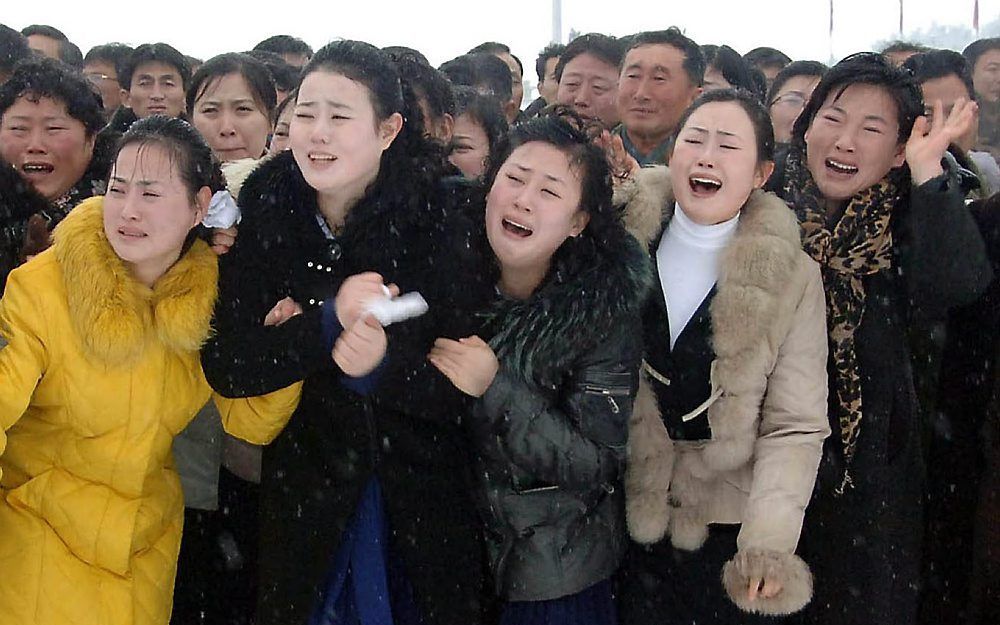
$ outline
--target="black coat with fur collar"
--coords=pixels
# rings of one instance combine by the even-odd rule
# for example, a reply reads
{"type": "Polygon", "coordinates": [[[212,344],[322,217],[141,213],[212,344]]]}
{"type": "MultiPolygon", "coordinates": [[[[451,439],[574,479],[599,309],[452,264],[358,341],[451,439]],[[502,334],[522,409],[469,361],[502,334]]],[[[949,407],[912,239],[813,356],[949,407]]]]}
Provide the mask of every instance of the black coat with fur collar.
{"type": "Polygon", "coordinates": [[[493,291],[481,279],[471,221],[464,216],[460,191],[447,186],[396,188],[377,180],[367,196],[354,206],[335,244],[326,239],[317,220],[316,194],[305,181],[290,151],[262,164],[246,181],[238,198],[244,215],[236,245],[221,261],[215,337],[202,350],[207,380],[224,396],[249,396],[305,379],[301,404],[285,430],[264,450],[261,497],[261,570],[258,624],[304,623],[322,594],[331,561],[364,486],[377,474],[384,492],[391,535],[391,550],[400,555],[419,607],[429,623],[480,623],[484,564],[480,527],[472,500],[469,447],[459,419],[468,409],[461,395],[425,360],[435,336],[458,338],[470,334],[466,302],[479,306],[493,291]],[[419,290],[431,306],[426,316],[387,327],[389,350],[376,393],[368,398],[346,388],[321,335],[321,303],[333,297],[345,276],[375,270],[406,292],[419,290]],[[264,315],[286,295],[301,303],[306,312],[277,327],[262,327],[264,315]]]}
{"type": "Polygon", "coordinates": [[[623,479],[628,423],[637,386],[641,353],[640,308],[651,279],[648,259],[638,243],[618,224],[597,241],[586,236],[568,241],[547,281],[526,301],[503,300],[491,325],[495,332],[490,340],[502,365],[497,377],[477,405],[470,425],[478,448],[481,503],[485,511],[489,552],[498,594],[508,601],[542,601],[574,594],[611,576],[619,564],[625,546],[623,479]]]}
{"type": "Polygon", "coordinates": [[[45,210],[50,206],[47,200],[35,191],[14,168],[4,161],[0,160],[0,294],[2,294],[7,275],[20,264],[21,251],[25,241],[28,220],[32,215],[45,210]]]}

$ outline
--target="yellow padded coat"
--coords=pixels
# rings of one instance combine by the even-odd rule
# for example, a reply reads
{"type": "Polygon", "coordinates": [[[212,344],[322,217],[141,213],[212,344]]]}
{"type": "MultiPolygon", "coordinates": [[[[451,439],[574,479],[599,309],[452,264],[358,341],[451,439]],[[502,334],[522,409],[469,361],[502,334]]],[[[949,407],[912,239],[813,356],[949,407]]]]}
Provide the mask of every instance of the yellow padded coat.
{"type": "MultiPolygon", "coordinates": [[[[101,197],[83,202],[56,228],[53,247],[11,274],[0,307],[0,625],[166,625],[169,620],[183,517],[182,493],[171,455],[171,442],[212,395],[201,368],[198,350],[208,335],[217,289],[217,258],[200,240],[150,290],[133,279],[104,236],[101,197]]],[[[227,431],[257,444],[269,442],[283,427],[297,405],[301,383],[263,397],[239,400],[217,399],[227,431]]]]}

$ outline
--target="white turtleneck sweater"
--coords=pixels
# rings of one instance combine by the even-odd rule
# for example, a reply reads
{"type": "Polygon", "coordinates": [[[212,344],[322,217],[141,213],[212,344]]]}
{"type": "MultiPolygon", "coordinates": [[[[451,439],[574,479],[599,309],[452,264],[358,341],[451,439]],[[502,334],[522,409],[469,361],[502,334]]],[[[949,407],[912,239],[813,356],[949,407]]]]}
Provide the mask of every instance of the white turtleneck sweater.
{"type": "Polygon", "coordinates": [[[684,212],[680,206],[675,204],[674,214],[663,235],[656,254],[659,278],[666,303],[669,324],[671,350],[682,332],[718,280],[719,256],[735,234],[740,214],[727,221],[713,225],[703,225],[693,222],[684,212]]]}

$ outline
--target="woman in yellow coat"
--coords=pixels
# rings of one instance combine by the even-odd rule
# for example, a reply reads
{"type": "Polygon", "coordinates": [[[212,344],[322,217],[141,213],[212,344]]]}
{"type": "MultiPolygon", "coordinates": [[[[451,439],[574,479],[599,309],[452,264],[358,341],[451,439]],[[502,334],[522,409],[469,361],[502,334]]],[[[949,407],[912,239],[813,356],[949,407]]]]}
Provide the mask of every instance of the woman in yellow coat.
{"type": "MultiPolygon", "coordinates": [[[[208,335],[216,291],[216,254],[193,234],[224,182],[205,142],[183,121],[156,116],[137,122],[123,138],[105,197],[84,201],[56,228],[53,247],[11,274],[0,307],[0,625],[167,625],[183,519],[182,493],[170,452],[172,440],[212,396],[201,369],[198,350],[208,335]]],[[[226,429],[255,443],[268,442],[286,422],[298,401],[298,384],[261,398],[219,401],[226,429]]]]}

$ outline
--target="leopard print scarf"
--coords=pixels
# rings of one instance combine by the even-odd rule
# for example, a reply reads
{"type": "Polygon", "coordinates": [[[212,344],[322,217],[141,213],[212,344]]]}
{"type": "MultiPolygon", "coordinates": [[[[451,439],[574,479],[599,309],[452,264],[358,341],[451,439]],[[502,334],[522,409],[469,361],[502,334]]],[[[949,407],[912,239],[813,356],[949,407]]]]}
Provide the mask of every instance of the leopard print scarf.
{"type": "Polygon", "coordinates": [[[899,186],[888,178],[855,195],[831,231],[821,200],[821,193],[804,163],[804,148],[793,146],[787,160],[784,196],[797,215],[801,228],[804,250],[821,265],[827,304],[827,319],[834,372],[835,407],[844,462],[844,470],[838,494],[851,484],[851,469],[863,418],[861,383],[854,336],[865,311],[864,277],[890,269],[892,260],[892,234],[889,226],[893,208],[900,200],[899,186]]]}

